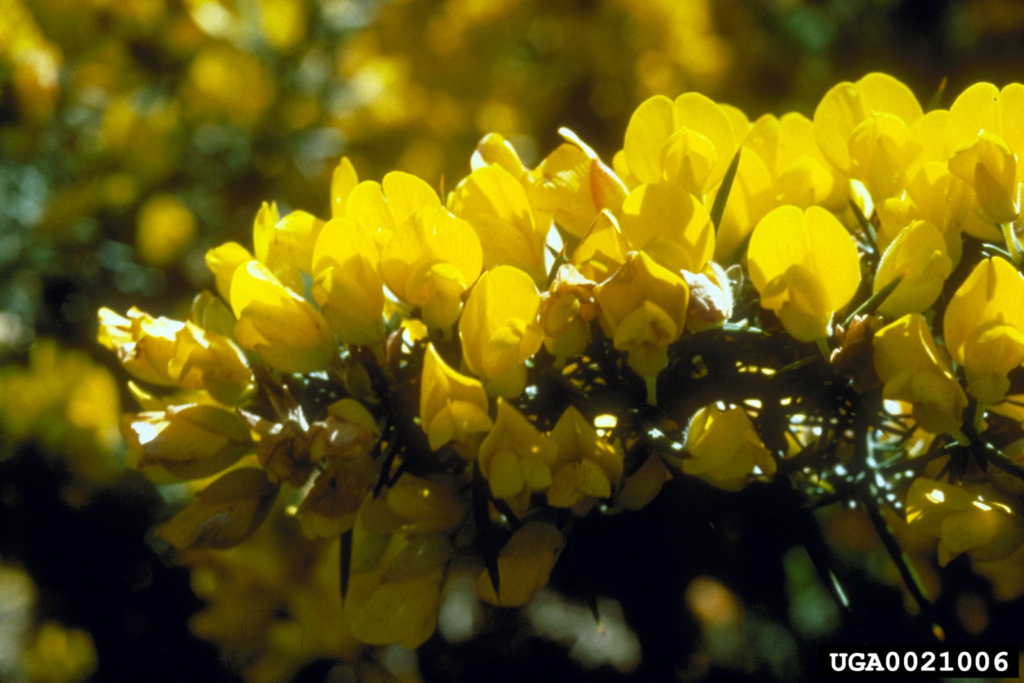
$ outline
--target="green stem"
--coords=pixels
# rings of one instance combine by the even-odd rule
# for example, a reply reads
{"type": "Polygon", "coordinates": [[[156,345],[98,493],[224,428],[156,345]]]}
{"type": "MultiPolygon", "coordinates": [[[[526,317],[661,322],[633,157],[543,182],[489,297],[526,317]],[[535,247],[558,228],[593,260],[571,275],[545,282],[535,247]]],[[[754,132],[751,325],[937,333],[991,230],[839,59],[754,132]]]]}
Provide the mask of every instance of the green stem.
{"type": "Polygon", "coordinates": [[[880,290],[867,299],[846,318],[843,324],[844,328],[848,327],[853,320],[859,315],[872,313],[898,286],[902,280],[902,277],[898,277],[888,283],[880,290]]]}
{"type": "Polygon", "coordinates": [[[1022,253],[1021,246],[1017,239],[1011,222],[1000,223],[1000,227],[1007,245],[1007,249],[1015,266],[1020,266],[1024,257],[1022,253]]]}
{"type": "Polygon", "coordinates": [[[818,348],[821,354],[827,363],[830,359],[831,351],[825,339],[823,338],[819,338],[815,340],[818,348]]]}
{"type": "Polygon", "coordinates": [[[896,566],[905,585],[913,598],[917,603],[923,616],[931,622],[933,634],[938,621],[934,618],[932,603],[926,598],[920,578],[911,566],[895,538],[891,529],[873,500],[863,499],[862,503],[868,514],[870,520],[890,557],[896,566]]]}

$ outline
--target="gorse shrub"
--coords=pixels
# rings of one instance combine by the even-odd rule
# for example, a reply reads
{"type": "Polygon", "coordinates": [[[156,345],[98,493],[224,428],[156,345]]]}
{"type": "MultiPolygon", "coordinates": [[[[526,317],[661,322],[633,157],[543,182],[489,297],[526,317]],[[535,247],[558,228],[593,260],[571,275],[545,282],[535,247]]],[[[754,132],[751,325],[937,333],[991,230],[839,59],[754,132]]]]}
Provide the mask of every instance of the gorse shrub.
{"type": "Polygon", "coordinates": [[[101,310],[99,341],[119,355],[142,411],[122,418],[130,465],[158,481],[195,483],[195,501],[158,530],[177,549],[232,547],[248,538],[280,500],[311,538],[340,539],[342,615],[352,636],[363,643],[419,646],[434,632],[444,576],[452,570],[475,572],[477,595],[494,605],[523,606],[545,585],[577,517],[642,509],[673,479],[696,478],[727,492],[782,481],[816,504],[849,502],[866,508],[922,609],[928,605],[888,526],[898,521],[937,539],[941,565],[964,552],[980,562],[1002,559],[1024,543],[1020,493],[1024,492],[1024,287],[1018,231],[1024,143],[1024,86],[973,85],[949,109],[924,112],[915,95],[895,78],[878,73],[830,89],[810,119],[798,113],[756,119],[697,93],[647,99],[626,128],[623,149],[607,163],[572,132],[533,170],[495,133],[482,138],[472,158],[472,172],[452,187],[397,172],[362,182],[347,158],[334,171],[329,219],[264,204],[256,216],[251,246],[228,242],[206,254],[216,288],[196,296],[189,321],[101,310]]]}

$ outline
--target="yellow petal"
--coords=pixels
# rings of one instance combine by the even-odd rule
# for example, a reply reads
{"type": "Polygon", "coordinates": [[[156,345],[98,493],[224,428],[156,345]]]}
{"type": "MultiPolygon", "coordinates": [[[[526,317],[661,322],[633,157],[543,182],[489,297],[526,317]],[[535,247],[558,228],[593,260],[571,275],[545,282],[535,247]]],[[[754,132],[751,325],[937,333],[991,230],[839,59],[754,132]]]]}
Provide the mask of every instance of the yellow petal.
{"type": "Polygon", "coordinates": [[[435,450],[451,439],[461,439],[472,433],[489,431],[491,424],[487,417],[488,401],[483,386],[479,381],[461,374],[449,367],[430,343],[424,356],[420,395],[420,411],[421,423],[428,433],[431,447],[435,450]],[[437,423],[437,417],[445,412],[445,422],[437,423]],[[476,407],[476,411],[471,411],[471,406],[476,407]],[[455,405],[463,406],[456,410],[455,405]]]}
{"type": "Polygon", "coordinates": [[[511,266],[500,266],[482,275],[468,298],[459,325],[459,332],[465,361],[472,372],[483,380],[489,392],[511,398],[522,392],[526,379],[524,362],[538,351],[543,340],[537,319],[541,299],[532,280],[526,273],[511,266]],[[507,334],[515,335],[515,344],[498,344],[503,339],[511,339],[507,334]],[[497,375],[488,372],[488,367],[509,369],[497,375]],[[502,336],[494,336],[504,329],[502,336]],[[494,354],[502,357],[500,363],[494,354]]]}
{"type": "Polygon", "coordinates": [[[334,219],[345,215],[345,210],[349,196],[358,183],[358,177],[354,168],[348,157],[343,157],[333,172],[331,186],[331,214],[334,219]]]}
{"type": "Polygon", "coordinates": [[[674,129],[678,130],[684,127],[698,133],[709,141],[715,150],[715,162],[704,183],[705,192],[720,182],[736,151],[737,142],[732,125],[720,106],[705,96],[691,91],[678,96],[673,104],[674,129]]]}
{"type": "Polygon", "coordinates": [[[715,252],[715,234],[709,215],[700,202],[680,186],[666,183],[656,185],[642,185],[633,190],[622,205],[621,226],[622,232],[634,250],[644,250],[657,262],[673,271],[685,270],[699,273],[715,252]]]}
{"type": "Polygon", "coordinates": [[[230,301],[230,288],[232,277],[236,268],[240,265],[249,261],[253,258],[247,249],[235,242],[228,242],[208,251],[205,256],[206,264],[215,277],[217,291],[226,301],[230,301]]]}
{"type": "Polygon", "coordinates": [[[264,472],[257,468],[237,468],[226,473],[196,495],[196,501],[158,529],[157,533],[169,543],[179,549],[200,548],[226,548],[236,545],[252,534],[265,518],[277,493],[277,487],[270,484],[264,472]]]}
{"type": "Polygon", "coordinates": [[[996,257],[980,262],[956,292],[947,307],[943,322],[943,329],[946,345],[953,359],[962,365],[965,361],[965,346],[984,326],[996,323],[1009,325],[1024,331],[1024,278],[1013,266],[1003,259],[996,257]]]}
{"type": "Polygon", "coordinates": [[[284,372],[309,372],[323,368],[336,352],[334,337],[322,315],[303,299],[280,283],[264,265],[254,260],[236,269],[231,285],[231,306],[238,320],[235,326],[235,337],[241,347],[258,352],[266,363],[284,372]]]}
{"type": "Polygon", "coordinates": [[[530,274],[538,284],[545,282],[544,247],[548,226],[539,226],[535,223],[532,209],[525,190],[520,182],[501,166],[493,165],[477,169],[460,183],[449,197],[448,206],[453,213],[471,224],[479,238],[483,251],[485,270],[500,265],[512,265],[530,274]]]}
{"type": "Polygon", "coordinates": [[[898,317],[905,314],[922,312],[932,305],[941,292],[942,286],[952,270],[952,262],[946,254],[946,245],[943,236],[935,226],[925,221],[916,221],[902,231],[883,254],[873,285],[873,292],[877,293],[898,276],[902,278],[900,283],[878,308],[878,314],[889,317],[898,317]]]}
{"type": "Polygon", "coordinates": [[[497,419],[493,428],[481,444],[479,450],[479,463],[481,471],[489,479],[493,495],[497,497],[514,498],[529,484],[531,489],[542,488],[545,483],[550,481],[550,468],[557,455],[557,448],[549,438],[541,434],[526,418],[507,402],[499,398],[497,419]],[[537,472],[539,468],[547,469],[547,473],[537,472]]]}
{"type": "Polygon", "coordinates": [[[797,304],[793,312],[801,310],[817,321],[824,311],[829,316],[847,304],[855,293],[860,281],[860,266],[856,245],[852,237],[833,214],[817,206],[810,207],[804,211],[792,206],[784,206],[773,210],[761,220],[752,235],[748,249],[748,260],[751,279],[762,296],[762,305],[766,305],[766,295],[778,303],[768,306],[778,311],[787,300],[806,299],[807,303],[821,301],[822,311],[816,306],[805,310],[797,304]]]}
{"type": "Polygon", "coordinates": [[[547,584],[551,571],[564,545],[564,540],[560,532],[552,525],[539,522],[530,522],[517,531],[502,550],[498,558],[498,567],[500,590],[496,595],[488,573],[483,571],[477,578],[477,592],[481,599],[491,604],[511,607],[524,605],[542,588],[547,584]]]}
{"type": "Polygon", "coordinates": [[[312,257],[314,281],[311,291],[324,316],[340,339],[347,344],[379,344],[384,332],[382,317],[384,306],[383,280],[379,270],[379,258],[376,245],[352,219],[334,218],[326,223],[320,232],[312,257]]]}
{"type": "Polygon", "coordinates": [[[436,191],[420,178],[407,173],[395,171],[385,175],[381,184],[387,200],[387,204],[396,226],[408,219],[412,214],[424,208],[441,208],[441,203],[436,191]]]}
{"type": "Polygon", "coordinates": [[[947,152],[951,153],[958,149],[971,144],[982,131],[989,131],[997,134],[1001,131],[999,105],[999,89],[991,83],[976,83],[968,88],[956,98],[949,111],[947,152]]]}
{"type": "Polygon", "coordinates": [[[676,128],[674,121],[674,103],[666,97],[658,95],[648,99],[635,110],[626,129],[624,147],[624,160],[629,170],[629,174],[641,183],[656,183],[662,181],[662,150],[665,144],[676,128]]]}
{"type": "Polygon", "coordinates": [[[572,254],[571,261],[583,276],[594,282],[602,282],[612,275],[625,261],[630,245],[622,234],[617,221],[609,211],[603,210],[596,218],[572,254]]]}

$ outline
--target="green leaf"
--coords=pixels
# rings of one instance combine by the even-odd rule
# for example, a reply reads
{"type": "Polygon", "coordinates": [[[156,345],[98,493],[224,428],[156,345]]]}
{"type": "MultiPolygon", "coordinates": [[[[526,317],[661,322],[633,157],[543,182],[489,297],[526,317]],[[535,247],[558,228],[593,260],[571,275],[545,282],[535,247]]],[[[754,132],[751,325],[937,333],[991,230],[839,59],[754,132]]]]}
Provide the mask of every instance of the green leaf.
{"type": "Polygon", "coordinates": [[[713,204],[710,214],[712,222],[716,230],[719,228],[726,205],[737,171],[741,153],[743,147],[740,147],[734,156],[724,176],[713,204]]]}
{"type": "Polygon", "coordinates": [[[862,229],[872,245],[877,245],[877,235],[874,227],[864,214],[859,205],[851,198],[849,201],[850,206],[862,229]]]}
{"type": "Polygon", "coordinates": [[[843,327],[848,327],[854,318],[859,315],[872,313],[896,288],[902,280],[902,277],[897,277],[880,290],[866,300],[851,313],[847,317],[843,323],[843,327]]]}

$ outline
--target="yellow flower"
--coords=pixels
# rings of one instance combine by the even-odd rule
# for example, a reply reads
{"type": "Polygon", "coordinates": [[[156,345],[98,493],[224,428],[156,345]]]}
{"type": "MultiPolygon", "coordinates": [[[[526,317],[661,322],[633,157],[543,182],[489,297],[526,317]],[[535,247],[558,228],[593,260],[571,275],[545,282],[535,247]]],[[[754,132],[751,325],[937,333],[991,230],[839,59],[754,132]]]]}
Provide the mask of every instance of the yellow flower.
{"type": "Polygon", "coordinates": [[[989,487],[964,488],[924,478],[917,478],[911,485],[907,498],[907,521],[911,529],[939,539],[938,556],[940,566],[945,566],[956,556],[965,552],[978,561],[998,560],[1010,554],[1024,542],[1024,520],[989,487]]]}
{"type": "Polygon", "coordinates": [[[577,138],[575,134],[564,128],[559,131],[566,141],[545,158],[535,171],[536,178],[529,192],[530,203],[538,210],[551,214],[559,225],[572,235],[580,237],[585,233],[601,210],[617,211],[627,194],[625,186],[610,168],[603,163],[592,149],[577,138]]]}
{"type": "Polygon", "coordinates": [[[978,208],[991,222],[1000,223],[1015,220],[1020,208],[1020,184],[1024,177],[1024,169],[1018,165],[1016,155],[1024,153],[1024,127],[1021,123],[1024,112],[1024,85],[1016,83],[1008,85],[1001,90],[989,83],[977,83],[960,94],[950,108],[947,130],[948,137],[949,171],[964,180],[974,189],[978,208]]]}
{"type": "Polygon", "coordinates": [[[251,390],[253,383],[252,374],[242,353],[231,340],[215,332],[205,330],[190,322],[181,322],[162,317],[155,318],[133,307],[125,318],[106,308],[99,310],[100,326],[98,340],[107,348],[115,351],[123,367],[140,380],[163,386],[176,386],[186,389],[206,389],[216,398],[225,403],[238,403],[251,390]]]}
{"type": "Polygon", "coordinates": [[[640,185],[631,192],[622,205],[620,219],[621,229],[632,249],[644,252],[661,265],[674,272],[685,270],[694,273],[700,272],[715,252],[715,233],[709,214],[698,200],[683,188],[669,183],[640,185]]]}
{"type": "Polygon", "coordinates": [[[351,635],[360,642],[372,645],[398,644],[413,650],[431,637],[436,627],[442,586],[452,549],[450,541],[442,534],[408,536],[400,533],[384,536],[366,530],[358,522],[354,528],[352,571],[348,595],[344,603],[344,613],[351,635]],[[357,562],[361,546],[368,549],[369,562],[357,562]]]}
{"type": "Polygon", "coordinates": [[[600,306],[602,323],[617,349],[628,352],[628,362],[631,368],[645,378],[654,378],[668,363],[667,346],[681,335],[685,324],[689,293],[686,284],[682,278],[661,266],[642,252],[631,252],[625,263],[611,278],[595,288],[595,297],[600,306]]]}
{"type": "Polygon", "coordinates": [[[583,276],[594,282],[602,282],[610,277],[623,264],[630,249],[628,242],[621,232],[617,219],[608,210],[603,210],[598,215],[573,252],[571,261],[583,276]]]}
{"type": "Polygon", "coordinates": [[[157,534],[177,549],[181,550],[197,548],[226,548],[234,546],[246,539],[258,528],[269,512],[279,488],[269,482],[262,469],[249,467],[241,467],[229,471],[197,493],[195,501],[158,529],[157,534]]]}
{"type": "MultiPolygon", "coordinates": [[[[475,435],[488,433],[493,425],[488,413],[489,406],[487,396],[482,384],[477,380],[458,373],[446,364],[438,354],[433,344],[429,344],[424,355],[420,394],[420,414],[421,424],[428,437],[431,448],[437,450],[450,441],[455,441],[457,446],[475,435]]],[[[469,459],[475,458],[475,452],[459,449],[460,454],[469,459]]]]}
{"type": "Polygon", "coordinates": [[[430,327],[447,331],[457,321],[462,305],[462,296],[478,278],[482,265],[482,254],[480,242],[471,225],[440,207],[418,210],[397,227],[381,254],[381,270],[388,287],[403,301],[421,308],[423,320],[430,327]]]}
{"type": "Polygon", "coordinates": [[[571,264],[563,264],[559,269],[547,292],[542,294],[539,312],[539,322],[544,334],[544,347],[561,362],[567,358],[582,354],[591,341],[591,333],[590,326],[598,312],[593,296],[594,283],[584,277],[571,264]]]}
{"type": "Polygon", "coordinates": [[[952,373],[952,368],[947,354],[936,345],[926,321],[919,313],[906,315],[879,331],[873,338],[873,353],[874,365],[879,378],[884,383],[883,394],[884,399],[903,401],[913,405],[913,416],[921,428],[933,433],[953,432],[960,429],[962,411],[967,402],[966,396],[952,373]]]}
{"type": "Polygon", "coordinates": [[[246,248],[235,242],[228,242],[207,251],[205,259],[208,268],[214,274],[217,291],[225,301],[230,301],[231,282],[235,271],[238,267],[252,260],[253,256],[246,248]]]}
{"type": "MultiPolygon", "coordinates": [[[[738,261],[742,254],[740,250],[758,222],[767,212],[779,204],[773,197],[774,182],[764,160],[756,153],[744,147],[716,234],[714,258],[723,263],[738,261]]],[[[705,197],[705,207],[712,208],[722,188],[720,184],[716,190],[705,197]]]]}
{"type": "Polygon", "coordinates": [[[855,293],[860,281],[860,267],[856,245],[852,237],[834,215],[815,205],[802,211],[795,206],[784,206],[773,210],[758,223],[752,235],[747,254],[751,279],[761,296],[761,305],[776,312],[788,332],[801,342],[827,338],[832,315],[849,302],[855,293]]]}
{"type": "Polygon", "coordinates": [[[623,454],[620,448],[600,438],[595,430],[575,407],[570,406],[563,414],[552,430],[550,437],[557,447],[557,456],[551,467],[552,477],[547,493],[548,504],[554,507],[571,508],[580,516],[587,514],[597,499],[611,497],[612,487],[620,482],[623,472],[623,454]]]}
{"type": "MultiPolygon", "coordinates": [[[[382,249],[390,241],[396,229],[407,221],[417,212],[423,209],[441,209],[441,202],[436,191],[420,178],[404,172],[389,172],[380,183],[373,181],[361,181],[348,191],[343,212],[340,208],[340,193],[344,192],[344,181],[339,178],[340,186],[333,189],[339,193],[339,198],[332,200],[332,216],[353,219],[382,249]]],[[[348,172],[342,171],[342,179],[348,172]]]]}
{"type": "Polygon", "coordinates": [[[973,189],[981,212],[991,223],[1000,224],[1012,221],[1019,215],[1019,185],[1016,156],[1007,144],[997,135],[988,131],[982,131],[973,143],[956,151],[949,159],[949,171],[973,189]]]}
{"type": "Polygon", "coordinates": [[[777,205],[792,204],[805,208],[812,205],[825,203],[833,193],[836,183],[832,170],[816,143],[813,122],[800,113],[788,113],[779,118],[766,114],[755,122],[743,142],[743,147],[755,152],[764,163],[772,179],[773,194],[772,201],[777,205]]]}
{"type": "Polygon", "coordinates": [[[972,192],[968,186],[949,172],[946,161],[925,163],[909,183],[904,196],[887,199],[874,207],[881,223],[878,233],[878,246],[884,250],[902,230],[916,220],[923,220],[937,227],[944,239],[948,255],[955,266],[960,260],[962,252],[962,233],[966,231],[979,239],[999,239],[999,231],[991,226],[984,226],[980,220],[971,220],[977,213],[969,212],[972,192]],[[977,232],[976,227],[985,227],[989,232],[977,232]]]}
{"type": "Polygon", "coordinates": [[[259,27],[266,42],[277,50],[283,52],[294,48],[305,39],[308,22],[306,5],[299,0],[259,0],[258,7],[259,27]]]}
{"type": "Polygon", "coordinates": [[[945,281],[952,269],[952,262],[946,252],[946,246],[943,236],[933,224],[923,221],[915,221],[901,231],[885,251],[880,261],[873,285],[873,292],[877,293],[897,277],[903,278],[893,291],[877,309],[878,314],[889,317],[898,317],[907,313],[919,313],[930,307],[938,297],[945,281]]]}
{"type": "Polygon", "coordinates": [[[334,538],[352,528],[366,496],[376,483],[380,475],[380,463],[366,453],[358,457],[334,463],[320,472],[297,510],[303,531],[308,536],[314,538],[334,538]]]}
{"type": "Polygon", "coordinates": [[[820,102],[814,114],[814,131],[820,149],[825,158],[844,175],[864,183],[875,202],[900,194],[907,182],[905,173],[921,152],[921,147],[911,134],[910,127],[922,117],[923,111],[915,96],[904,84],[892,77],[882,73],[870,73],[855,83],[843,82],[833,87],[820,102]]]}
{"type": "Polygon", "coordinates": [[[1024,362],[1024,278],[1015,268],[1002,258],[991,258],[980,262],[954,295],[946,309],[943,324],[945,342],[953,359],[965,368],[970,393],[986,404],[1000,403],[1009,389],[1008,373],[1024,362]]]}
{"type": "Polygon", "coordinates": [[[447,207],[451,212],[470,223],[475,231],[483,251],[483,267],[488,270],[500,265],[513,266],[529,274],[537,284],[544,284],[546,277],[544,251],[549,225],[537,223],[525,189],[520,181],[498,164],[477,168],[458,185],[448,198],[447,207]]]}
{"type": "Polygon", "coordinates": [[[311,424],[309,431],[309,460],[315,464],[325,458],[333,462],[350,460],[367,454],[381,437],[381,427],[363,404],[353,398],[345,398],[333,403],[328,407],[326,417],[311,424]]]}
{"type": "Polygon", "coordinates": [[[301,273],[312,273],[313,250],[324,222],[308,213],[301,211],[295,211],[279,219],[276,205],[264,203],[258,213],[254,223],[253,235],[254,253],[255,258],[268,268],[280,282],[294,291],[304,291],[301,273]]]}
{"type": "Polygon", "coordinates": [[[511,174],[526,186],[532,183],[530,172],[526,169],[514,148],[502,135],[495,133],[488,133],[479,142],[471,159],[471,167],[473,171],[491,165],[499,165],[511,174]]]}
{"type": "Polygon", "coordinates": [[[257,352],[267,364],[283,372],[311,372],[323,368],[336,353],[336,340],[323,316],[304,299],[278,281],[265,265],[253,260],[236,269],[231,284],[231,306],[238,320],[235,326],[235,338],[242,347],[257,352]]]}
{"type": "Polygon", "coordinates": [[[703,95],[691,92],[681,95],[673,101],[663,96],[655,96],[642,103],[632,115],[625,134],[623,160],[630,177],[640,184],[655,184],[665,181],[679,186],[700,198],[720,182],[736,151],[737,140],[728,116],[719,105],[703,95]]]}
{"type": "Polygon", "coordinates": [[[561,533],[553,525],[540,522],[529,522],[516,532],[501,551],[497,559],[500,590],[496,593],[489,574],[483,570],[477,577],[476,588],[478,596],[487,603],[500,606],[515,607],[527,604],[537,592],[547,585],[551,572],[565,542],[561,533]]]}
{"type": "Polygon", "coordinates": [[[315,278],[311,290],[312,296],[320,306],[322,314],[342,342],[353,345],[372,345],[381,343],[384,333],[383,315],[384,305],[383,279],[379,269],[380,257],[375,243],[354,221],[344,218],[333,218],[324,225],[320,232],[312,257],[312,273],[315,278]]]}
{"type": "Polygon", "coordinates": [[[481,472],[488,481],[494,498],[514,499],[525,493],[547,489],[552,480],[551,469],[557,457],[557,447],[548,436],[542,435],[519,411],[499,397],[497,419],[493,428],[481,444],[479,451],[479,464],[481,472]]]}
{"type": "Polygon", "coordinates": [[[263,62],[253,54],[239,49],[226,41],[209,41],[193,58],[188,69],[186,82],[183,86],[182,101],[195,110],[194,114],[201,117],[222,116],[245,128],[251,128],[255,126],[273,101],[275,89],[271,74],[263,62]]]}
{"type": "Polygon", "coordinates": [[[28,350],[27,366],[9,362],[0,367],[0,440],[12,445],[31,439],[64,460],[79,483],[101,484],[124,467],[119,453],[120,387],[113,373],[94,361],[83,351],[62,348],[54,339],[36,336],[28,350]]]}
{"type": "Polygon", "coordinates": [[[698,411],[691,420],[683,448],[687,456],[681,460],[681,467],[684,472],[698,477],[712,485],[728,491],[739,491],[754,477],[762,475],[771,476],[776,470],[776,464],[769,451],[763,444],[745,411],[738,406],[724,410],[715,403],[698,411]]]}
{"type": "Polygon", "coordinates": [[[489,394],[513,398],[521,394],[526,385],[527,375],[525,362],[539,350],[542,342],[542,334],[536,320],[541,298],[528,274],[511,266],[499,266],[484,274],[471,292],[459,323],[459,331],[464,359],[471,372],[482,379],[489,394]]]}
{"type": "Polygon", "coordinates": [[[376,497],[368,496],[364,502],[360,519],[366,528],[377,533],[417,535],[451,531],[457,527],[462,520],[466,511],[465,500],[458,495],[453,480],[435,477],[427,478],[405,473],[389,486],[384,494],[376,497]]]}
{"type": "MultiPolygon", "coordinates": [[[[762,217],[771,209],[789,203],[802,208],[812,205],[826,205],[830,208],[844,208],[846,200],[844,177],[837,175],[822,155],[815,141],[813,123],[801,114],[789,113],[779,118],[766,114],[756,121],[743,139],[743,152],[717,233],[715,259],[721,262],[728,262],[762,217]]],[[[712,206],[718,191],[706,197],[706,206],[712,206]]]]}
{"type": "Polygon", "coordinates": [[[226,468],[255,447],[246,422],[234,412],[216,405],[188,404],[173,406],[166,410],[124,415],[121,422],[121,430],[128,447],[126,463],[130,468],[145,471],[153,469],[155,475],[159,476],[161,468],[180,480],[207,477],[226,468]]]}

